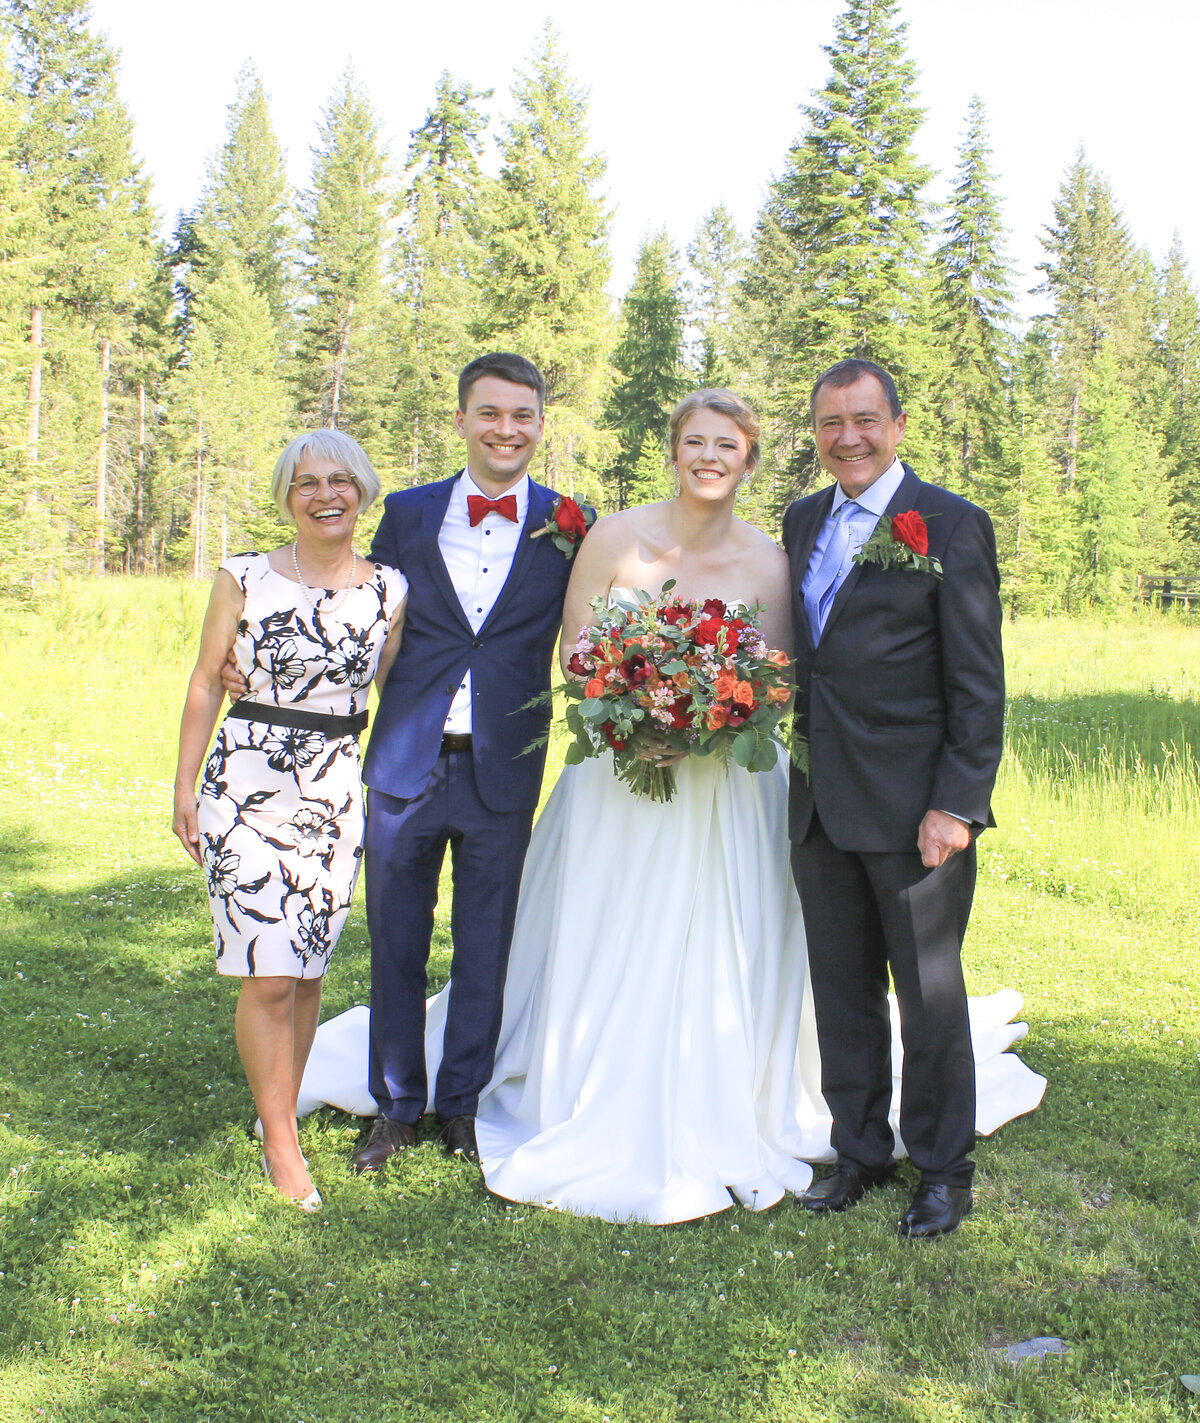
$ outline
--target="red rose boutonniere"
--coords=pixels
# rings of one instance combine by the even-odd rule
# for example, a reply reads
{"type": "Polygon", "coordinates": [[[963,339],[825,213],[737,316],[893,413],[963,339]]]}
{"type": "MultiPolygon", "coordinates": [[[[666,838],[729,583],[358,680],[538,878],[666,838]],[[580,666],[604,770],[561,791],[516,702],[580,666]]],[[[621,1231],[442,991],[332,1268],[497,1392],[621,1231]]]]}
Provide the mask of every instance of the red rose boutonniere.
{"type": "Polygon", "coordinates": [[[928,556],[929,542],[927,525],[921,514],[915,510],[907,510],[891,516],[882,515],[871,536],[852,560],[858,564],[877,563],[883,568],[905,568],[929,573],[938,579],[944,575],[939,559],[928,556]]]}
{"type": "Polygon", "coordinates": [[[574,553],[596,518],[595,512],[590,509],[585,509],[568,496],[560,496],[544,526],[534,531],[530,536],[534,539],[549,535],[557,547],[570,559],[574,553]]]}

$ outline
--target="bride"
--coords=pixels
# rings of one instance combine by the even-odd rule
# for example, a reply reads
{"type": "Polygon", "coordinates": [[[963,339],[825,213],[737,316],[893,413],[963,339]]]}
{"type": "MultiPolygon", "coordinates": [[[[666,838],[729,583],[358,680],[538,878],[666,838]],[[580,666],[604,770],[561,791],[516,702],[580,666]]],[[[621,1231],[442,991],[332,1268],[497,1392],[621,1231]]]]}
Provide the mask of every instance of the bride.
{"type": "MultiPolygon", "coordinates": [[[[762,1210],[810,1183],[809,1161],[832,1159],[807,979],[803,922],[789,867],[786,761],[754,775],[715,756],[678,761],[675,799],[665,804],[636,796],[618,780],[607,756],[565,768],[534,830],[521,887],[494,1073],[479,1102],[476,1130],[486,1184],[497,1196],[609,1219],[670,1223],[712,1214],[735,1203],[762,1210]]],[[[566,600],[561,651],[564,672],[581,628],[593,622],[591,600],[633,588],[657,592],[671,578],[679,598],[759,604],[767,645],[791,651],[789,565],[781,549],[734,514],[737,490],[759,459],[759,426],[751,409],[730,391],[709,389],[688,395],[670,417],[670,451],[680,483],[676,498],[601,518],[578,549],[566,600]]],[[[982,1130],[1037,1105],[1044,1082],[1003,1049],[1024,1030],[1007,1022],[1021,1001],[1012,992],[982,1001],[994,1024],[987,1032],[976,1000],[976,1047],[992,1057],[979,1067],[982,1130]]],[[[356,1061],[365,1009],[323,1026],[327,1061],[356,1061]]],[[[426,1022],[430,1082],[435,1078],[446,992],[430,1000],[426,1022]]],[[[316,1061],[310,1097],[353,1108],[354,1097],[323,1090],[316,1061]]]]}

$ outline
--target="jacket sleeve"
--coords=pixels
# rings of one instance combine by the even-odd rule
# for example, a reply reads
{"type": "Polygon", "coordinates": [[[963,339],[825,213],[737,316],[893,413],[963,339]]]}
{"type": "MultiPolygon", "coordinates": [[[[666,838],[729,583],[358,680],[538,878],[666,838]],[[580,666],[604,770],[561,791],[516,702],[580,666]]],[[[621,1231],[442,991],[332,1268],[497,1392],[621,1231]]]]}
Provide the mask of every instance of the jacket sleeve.
{"type": "Polygon", "coordinates": [[[369,553],[370,560],[391,567],[399,567],[399,559],[396,544],[396,522],[398,518],[397,501],[394,495],[385,496],[384,511],[373,538],[369,553]]]}
{"type": "Polygon", "coordinates": [[[947,811],[981,827],[990,823],[990,802],[1003,745],[1004,676],[1001,634],[1002,616],[995,539],[990,517],[980,508],[969,505],[950,533],[942,556],[943,576],[938,588],[938,614],[947,733],[936,769],[929,807],[947,811]]]}

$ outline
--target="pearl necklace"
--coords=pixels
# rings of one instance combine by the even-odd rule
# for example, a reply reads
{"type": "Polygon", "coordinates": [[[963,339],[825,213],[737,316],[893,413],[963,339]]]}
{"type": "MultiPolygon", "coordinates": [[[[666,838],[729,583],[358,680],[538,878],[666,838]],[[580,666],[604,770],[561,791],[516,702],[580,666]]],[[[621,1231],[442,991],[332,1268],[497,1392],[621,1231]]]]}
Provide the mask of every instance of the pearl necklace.
{"type": "MultiPolygon", "coordinates": [[[[310,605],[315,608],[321,600],[321,593],[318,589],[318,596],[314,597],[313,592],[306,583],[300,569],[297,553],[297,542],[293,543],[291,551],[293,566],[297,580],[303,590],[310,605]]],[[[348,582],[327,605],[326,611],[332,613],[337,611],[350,589],[354,585],[357,562],[357,553],[352,549],[352,563],[348,582]]]]}

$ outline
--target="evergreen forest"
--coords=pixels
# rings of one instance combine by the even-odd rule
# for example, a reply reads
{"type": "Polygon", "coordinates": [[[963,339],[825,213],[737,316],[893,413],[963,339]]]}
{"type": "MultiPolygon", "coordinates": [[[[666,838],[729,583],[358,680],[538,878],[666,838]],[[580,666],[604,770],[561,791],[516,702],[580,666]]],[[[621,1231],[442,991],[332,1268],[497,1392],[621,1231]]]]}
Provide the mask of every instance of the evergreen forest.
{"type": "Polygon", "coordinates": [[[1042,233],[1038,317],[1019,322],[983,97],[971,100],[947,202],[935,205],[913,144],[924,115],[899,0],[847,0],[827,47],[827,83],[800,103],[797,130],[751,232],[740,232],[719,193],[682,254],[662,230],[645,235],[625,297],[613,304],[604,157],[589,141],[587,103],[548,25],[514,83],[504,119],[492,115],[493,95],[443,74],[404,150],[390,152],[366,89],[347,71],[326,98],[307,189],[292,190],[261,77],[245,68],[196,202],[165,230],[120,92],[117,56],[78,0],[0,0],[0,521],[0,594],[28,600],[62,572],[210,575],[227,554],[280,541],[266,482],[281,444],[300,429],[336,425],[362,442],[390,490],[455,472],[460,448],[451,428],[457,370],[482,349],[517,349],[547,373],[547,432],[534,475],[607,511],[672,492],[662,444],[670,405],[696,383],[730,385],[749,398],[764,420],[763,462],[744,497],[745,517],[774,533],[786,503],[821,481],[808,431],[808,388],[821,368],[847,355],[868,356],[894,371],[910,417],[905,455],[921,474],[985,505],[996,524],[1010,614],[1128,603],[1140,575],[1200,573],[1200,303],[1178,238],[1160,264],[1137,241],[1106,178],[1081,151],[1063,155],[1063,179],[1042,233]]]}

